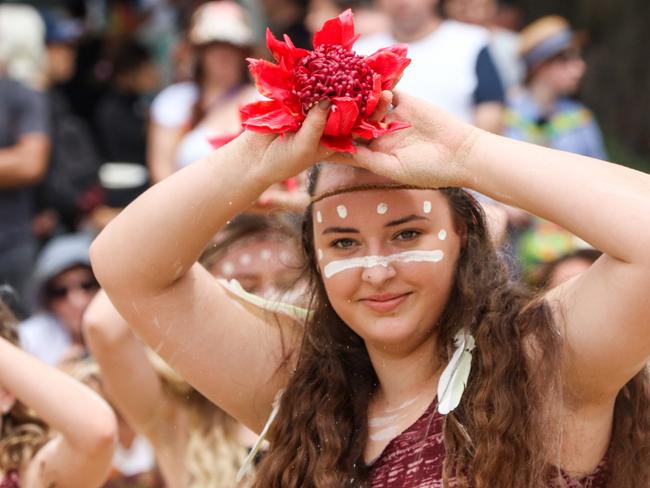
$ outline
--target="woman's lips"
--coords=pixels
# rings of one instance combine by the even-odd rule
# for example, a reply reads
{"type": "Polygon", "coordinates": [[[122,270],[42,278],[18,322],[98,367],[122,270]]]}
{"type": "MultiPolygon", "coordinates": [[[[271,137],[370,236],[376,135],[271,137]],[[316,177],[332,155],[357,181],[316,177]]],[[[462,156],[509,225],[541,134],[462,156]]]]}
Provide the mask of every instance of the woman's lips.
{"type": "Polygon", "coordinates": [[[359,300],[364,304],[376,312],[381,313],[387,313],[394,310],[407,299],[410,293],[405,293],[403,294],[388,294],[372,296],[359,300]]]}

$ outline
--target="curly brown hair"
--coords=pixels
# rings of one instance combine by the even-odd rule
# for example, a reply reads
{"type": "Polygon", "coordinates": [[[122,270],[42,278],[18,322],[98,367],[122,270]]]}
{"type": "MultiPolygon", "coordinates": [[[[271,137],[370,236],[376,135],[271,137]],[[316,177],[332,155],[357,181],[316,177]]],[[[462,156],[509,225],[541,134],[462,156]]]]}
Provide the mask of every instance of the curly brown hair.
{"type": "MultiPolygon", "coordinates": [[[[48,426],[34,414],[30,409],[17,400],[11,410],[2,416],[0,423],[0,472],[19,471],[25,468],[27,464],[35,454],[49,439],[48,426]]],[[[0,337],[17,346],[18,346],[18,335],[16,327],[16,320],[9,308],[4,302],[0,299],[0,337]]]]}
{"type": "MultiPolygon", "coordinates": [[[[437,354],[441,361],[448,361],[454,349],[454,336],[464,327],[474,335],[476,342],[471,375],[460,405],[445,418],[444,429],[446,456],[444,470],[445,487],[455,477],[464,487],[489,488],[499,479],[499,486],[532,488],[564,485],[560,472],[549,461],[559,445],[561,433],[553,406],[562,400],[562,337],[545,300],[513,282],[503,261],[497,254],[486,229],[484,213],[474,198],[462,189],[441,189],[451,208],[456,229],[467,235],[456,270],[451,296],[436,326],[438,335],[437,354]]],[[[282,397],[278,414],[269,432],[270,450],[260,464],[254,486],[258,488],[279,488],[365,486],[370,472],[363,458],[368,434],[367,413],[370,400],[379,383],[362,338],[352,331],[334,311],[317,270],[314,252],[311,206],[304,217],[302,237],[311,294],[312,316],[307,320],[296,369],[282,397]]],[[[613,432],[608,457],[612,472],[610,486],[629,488],[647,486],[650,479],[650,397],[648,376],[645,370],[635,376],[620,392],[616,402],[613,432]]],[[[318,174],[316,169],[309,178],[312,196],[318,174]]]]}

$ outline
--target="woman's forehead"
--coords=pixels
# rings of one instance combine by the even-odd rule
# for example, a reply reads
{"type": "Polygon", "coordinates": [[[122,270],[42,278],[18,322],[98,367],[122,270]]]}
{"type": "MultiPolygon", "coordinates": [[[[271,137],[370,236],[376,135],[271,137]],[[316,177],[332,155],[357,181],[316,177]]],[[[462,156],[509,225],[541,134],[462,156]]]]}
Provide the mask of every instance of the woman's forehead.
{"type": "Polygon", "coordinates": [[[397,183],[393,180],[373,173],[365,169],[331,163],[323,162],[321,166],[315,190],[315,195],[320,195],[340,188],[358,185],[380,184],[392,184],[397,183]]]}
{"type": "Polygon", "coordinates": [[[336,221],[342,223],[346,221],[361,219],[371,219],[375,216],[391,220],[413,214],[427,217],[439,214],[442,208],[447,209],[446,201],[443,195],[437,190],[425,189],[366,189],[359,191],[344,192],[327,197],[313,204],[313,216],[317,223],[336,221]]]}

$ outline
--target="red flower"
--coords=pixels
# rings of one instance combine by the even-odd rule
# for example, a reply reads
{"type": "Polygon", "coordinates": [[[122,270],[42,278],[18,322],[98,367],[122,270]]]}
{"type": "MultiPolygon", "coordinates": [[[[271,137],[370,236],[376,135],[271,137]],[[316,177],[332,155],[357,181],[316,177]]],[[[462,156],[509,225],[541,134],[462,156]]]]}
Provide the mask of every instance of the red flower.
{"type": "Polygon", "coordinates": [[[326,22],[321,30],[314,35],[312,51],[295,47],[289,37],[285,35],[284,42],[277,40],[268,29],[266,33],[267,45],[278,64],[263,60],[249,59],[249,67],[260,93],[270,99],[249,104],[241,109],[242,124],[245,129],[267,133],[283,133],[297,131],[310,108],[321,100],[329,99],[332,105],[321,142],[329,148],[343,152],[356,152],[352,140],[353,136],[365,139],[375,138],[387,133],[407,127],[407,123],[397,121],[389,123],[369,120],[378,103],[381,91],[393,88],[410,61],[406,56],[407,46],[397,45],[382,49],[367,57],[356,54],[351,48],[358,37],[354,33],[353,13],[349,9],[337,17],[326,22]]]}

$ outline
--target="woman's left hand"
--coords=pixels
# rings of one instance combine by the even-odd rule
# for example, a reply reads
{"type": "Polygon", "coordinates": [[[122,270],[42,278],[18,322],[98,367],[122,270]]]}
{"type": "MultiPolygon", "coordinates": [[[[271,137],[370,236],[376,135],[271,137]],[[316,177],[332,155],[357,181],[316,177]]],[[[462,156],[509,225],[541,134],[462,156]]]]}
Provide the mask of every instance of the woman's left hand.
{"type": "Polygon", "coordinates": [[[457,119],[438,108],[414,97],[400,93],[394,96],[394,110],[387,114],[386,121],[399,120],[410,123],[411,127],[382,136],[367,145],[358,145],[356,154],[336,154],[330,157],[329,161],[360,167],[403,183],[426,187],[466,186],[465,181],[470,178],[465,167],[465,161],[475,141],[482,131],[457,119]]]}

